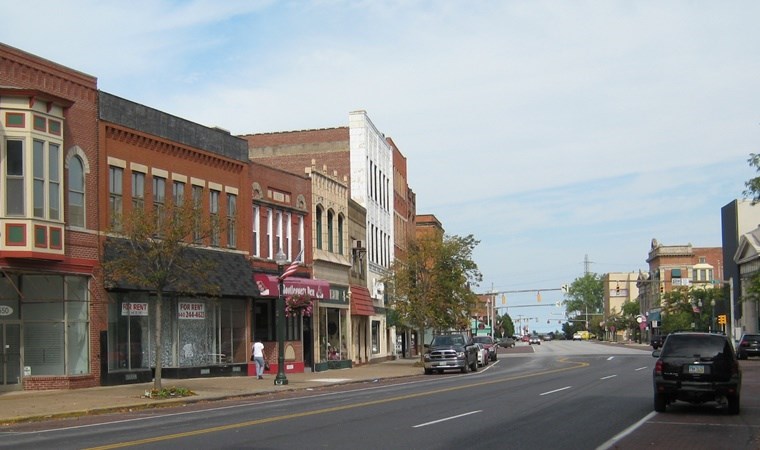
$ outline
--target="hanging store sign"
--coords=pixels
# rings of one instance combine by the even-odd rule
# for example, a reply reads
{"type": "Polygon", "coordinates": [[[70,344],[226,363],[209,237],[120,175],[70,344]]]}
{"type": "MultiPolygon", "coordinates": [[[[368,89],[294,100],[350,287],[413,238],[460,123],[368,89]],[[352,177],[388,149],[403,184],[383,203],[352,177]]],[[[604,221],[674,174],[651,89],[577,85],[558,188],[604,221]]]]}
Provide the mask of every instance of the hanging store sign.
{"type": "MultiPolygon", "coordinates": [[[[330,285],[327,281],[315,279],[310,279],[293,277],[289,277],[284,280],[284,296],[297,295],[308,295],[317,300],[330,298],[330,285]]],[[[277,277],[265,274],[254,274],[254,280],[256,283],[261,297],[277,297],[279,294],[279,283],[277,277]]]]}
{"type": "Polygon", "coordinates": [[[148,303],[123,302],[122,305],[121,316],[148,316],[148,303]]]}
{"type": "Polygon", "coordinates": [[[205,304],[203,303],[179,302],[178,315],[179,319],[201,320],[206,319],[205,304]]]}

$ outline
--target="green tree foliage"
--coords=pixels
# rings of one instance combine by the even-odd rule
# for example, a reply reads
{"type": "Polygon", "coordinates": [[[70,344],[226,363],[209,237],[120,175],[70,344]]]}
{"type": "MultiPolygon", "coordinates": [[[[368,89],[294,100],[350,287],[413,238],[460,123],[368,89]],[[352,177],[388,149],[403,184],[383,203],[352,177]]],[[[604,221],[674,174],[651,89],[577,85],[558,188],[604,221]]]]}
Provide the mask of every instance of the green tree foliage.
{"type": "Polygon", "coordinates": [[[496,332],[498,337],[512,336],[515,334],[515,330],[514,323],[512,319],[508,314],[504,314],[506,315],[496,317],[496,332]]]}
{"type": "Polygon", "coordinates": [[[204,259],[200,250],[190,247],[187,242],[198,242],[220,231],[217,223],[201,218],[199,210],[188,204],[184,206],[170,207],[156,213],[151,209],[135,208],[118,223],[118,230],[110,230],[119,237],[106,239],[103,269],[107,285],[117,286],[148,291],[155,295],[157,303],[154,325],[155,366],[154,389],[161,390],[162,354],[161,304],[165,293],[217,295],[221,287],[208,282],[208,275],[214,268],[211,261],[204,259]]]}
{"type": "Polygon", "coordinates": [[[453,236],[432,233],[422,235],[409,242],[407,259],[403,261],[395,261],[386,280],[386,284],[392,291],[391,307],[397,312],[400,321],[420,331],[420,336],[424,336],[424,329],[442,330],[464,330],[469,328],[469,318],[477,300],[477,295],[470,289],[482,281],[482,276],[472,258],[473,249],[480,243],[471,235],[465,237],[453,236]]]}
{"type": "MultiPolygon", "coordinates": [[[[601,313],[603,306],[603,281],[598,274],[588,272],[582,277],[575,279],[569,287],[565,297],[566,315],[575,317],[575,320],[581,320],[583,323],[574,322],[573,326],[563,327],[563,331],[567,334],[570,330],[576,331],[580,329],[586,329],[584,324],[588,323],[588,330],[600,337],[601,328],[600,324],[601,318],[601,313]]],[[[568,335],[572,336],[573,332],[568,335]]]]}
{"type": "MultiPolygon", "coordinates": [[[[753,204],[760,202],[760,175],[745,182],[746,189],[743,193],[744,196],[752,199],[753,204]]],[[[749,165],[757,171],[760,172],[760,154],[751,153],[747,161],[749,165]]]]}
{"type": "Polygon", "coordinates": [[[677,331],[687,331],[692,330],[705,331],[716,326],[712,323],[715,319],[715,305],[720,305],[726,297],[726,290],[719,288],[690,288],[682,287],[663,294],[660,300],[660,305],[662,309],[662,331],[666,333],[677,331]]]}
{"type": "Polygon", "coordinates": [[[614,326],[616,331],[628,330],[631,334],[631,336],[635,336],[639,330],[639,325],[637,319],[640,313],[640,307],[638,302],[633,301],[629,301],[622,304],[621,311],[607,318],[607,324],[608,329],[612,326],[614,326]]]}

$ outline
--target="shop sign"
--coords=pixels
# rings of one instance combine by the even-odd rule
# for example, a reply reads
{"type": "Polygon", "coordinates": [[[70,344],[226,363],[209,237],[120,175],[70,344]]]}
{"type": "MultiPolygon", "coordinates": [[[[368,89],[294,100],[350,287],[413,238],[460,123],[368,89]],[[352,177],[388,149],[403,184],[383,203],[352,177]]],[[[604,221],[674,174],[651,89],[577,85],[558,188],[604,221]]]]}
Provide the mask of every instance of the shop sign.
{"type": "MultiPolygon", "coordinates": [[[[299,278],[297,277],[289,277],[284,280],[284,296],[299,295],[307,295],[315,299],[319,299],[330,298],[330,284],[323,280],[299,278]]],[[[254,279],[262,297],[277,297],[279,290],[278,280],[276,276],[272,276],[264,274],[255,274],[254,279]]]]}
{"type": "Polygon", "coordinates": [[[148,316],[148,303],[122,302],[122,307],[121,316],[148,316]]]}
{"type": "Polygon", "coordinates": [[[205,307],[205,303],[179,302],[178,318],[181,319],[202,320],[206,318],[205,307]]]}
{"type": "Polygon", "coordinates": [[[13,314],[13,309],[9,306],[4,305],[0,305],[0,316],[9,316],[13,314]]]}

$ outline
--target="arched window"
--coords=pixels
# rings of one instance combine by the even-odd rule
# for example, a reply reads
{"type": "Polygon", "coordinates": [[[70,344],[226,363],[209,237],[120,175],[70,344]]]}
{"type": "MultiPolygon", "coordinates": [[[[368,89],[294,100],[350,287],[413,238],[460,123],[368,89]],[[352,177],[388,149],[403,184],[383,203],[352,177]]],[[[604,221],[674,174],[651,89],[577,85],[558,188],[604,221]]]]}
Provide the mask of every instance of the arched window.
{"type": "Polygon", "coordinates": [[[339,214],[338,219],[338,229],[337,234],[338,250],[338,254],[344,255],[344,218],[342,214],[339,214]]]}
{"type": "Polygon", "coordinates": [[[317,206],[315,211],[316,213],[315,222],[316,241],[316,245],[317,249],[322,249],[322,216],[323,212],[321,206],[317,206]]]}
{"type": "Polygon", "coordinates": [[[327,218],[328,240],[328,251],[333,252],[334,250],[334,238],[333,234],[334,228],[333,230],[334,222],[334,214],[332,210],[329,210],[327,214],[327,218]]]}
{"type": "Polygon", "coordinates": [[[68,209],[69,217],[68,222],[70,226],[80,227],[85,228],[85,202],[84,166],[80,156],[74,156],[69,160],[68,169],[68,185],[69,189],[68,196],[68,209]]]}

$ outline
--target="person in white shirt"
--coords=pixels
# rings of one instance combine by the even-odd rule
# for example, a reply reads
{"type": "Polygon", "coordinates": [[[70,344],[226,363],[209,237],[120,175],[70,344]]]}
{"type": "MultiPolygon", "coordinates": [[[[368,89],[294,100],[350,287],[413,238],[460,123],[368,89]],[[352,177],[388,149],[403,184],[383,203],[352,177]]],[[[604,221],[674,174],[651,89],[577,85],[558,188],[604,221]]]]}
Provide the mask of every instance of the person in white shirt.
{"type": "Polygon", "coordinates": [[[257,379],[263,379],[264,365],[265,367],[264,346],[262,342],[256,341],[252,346],[252,353],[253,359],[256,365],[256,369],[257,379]]]}

